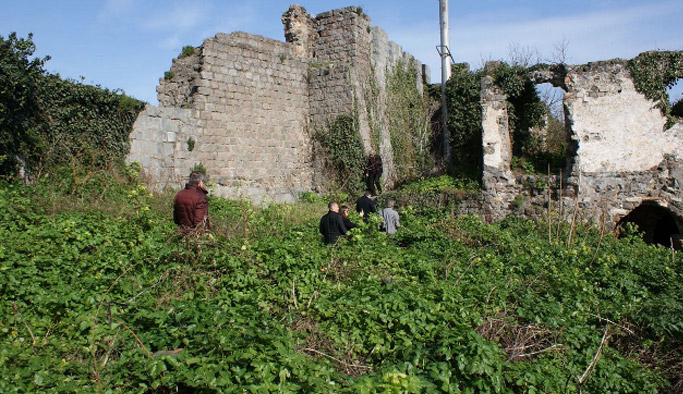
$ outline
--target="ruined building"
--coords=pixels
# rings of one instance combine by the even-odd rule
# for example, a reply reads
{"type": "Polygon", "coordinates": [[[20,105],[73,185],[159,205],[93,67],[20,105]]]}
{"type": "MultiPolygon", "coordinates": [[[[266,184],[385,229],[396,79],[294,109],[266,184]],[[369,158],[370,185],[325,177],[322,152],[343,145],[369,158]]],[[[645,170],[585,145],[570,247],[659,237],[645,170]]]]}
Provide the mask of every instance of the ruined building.
{"type": "MultiPolygon", "coordinates": [[[[138,119],[131,135],[131,151],[127,160],[140,162],[153,187],[181,188],[190,169],[199,162],[208,170],[216,194],[229,197],[242,196],[255,200],[294,201],[300,192],[324,190],[328,181],[314,158],[312,130],[324,129],[340,115],[354,114],[365,151],[377,149],[385,162],[385,179],[389,184],[397,179],[386,112],[388,75],[394,67],[416,67],[415,87],[421,91],[427,71],[379,28],[370,26],[370,19],[359,8],[349,7],[311,16],[300,6],[293,6],[283,15],[286,43],[245,33],[220,34],[208,39],[191,54],[179,55],[157,89],[160,107],[148,106],[138,119]]],[[[481,99],[483,120],[483,190],[479,196],[460,202],[461,213],[476,213],[491,221],[516,213],[532,217],[544,215],[550,202],[565,217],[579,210],[581,218],[612,225],[625,221],[637,222],[649,241],[662,242],[683,230],[683,124],[680,120],[671,127],[656,104],[637,91],[626,61],[616,60],[560,67],[528,75],[536,83],[549,82],[565,91],[563,102],[572,145],[568,165],[549,199],[547,194],[529,194],[522,176],[511,173],[512,150],[506,96],[487,76],[482,81],[481,99]]]]}
{"type": "MultiPolygon", "coordinates": [[[[625,221],[636,223],[645,234],[645,240],[668,245],[670,236],[683,232],[683,124],[680,119],[670,127],[658,104],[637,91],[626,61],[617,59],[578,66],[559,67],[552,71],[536,73],[528,76],[537,83],[549,82],[565,91],[563,101],[567,125],[571,139],[571,153],[559,193],[551,202],[556,210],[564,206],[563,216],[572,215],[574,210],[578,210],[582,219],[589,219],[612,226],[625,221]]],[[[514,210],[511,206],[512,201],[523,192],[522,178],[513,176],[510,170],[512,154],[504,94],[488,78],[484,78],[482,85],[484,168],[484,207],[490,219],[499,219],[514,210]]],[[[548,199],[544,196],[537,196],[535,203],[530,196],[528,207],[539,206],[547,207],[548,199]]],[[[679,61],[678,68],[683,72],[683,62],[679,61]]]]}
{"type": "Polygon", "coordinates": [[[423,67],[388,38],[382,29],[370,26],[370,19],[357,7],[344,8],[311,16],[301,6],[293,6],[283,15],[286,43],[242,32],[219,34],[207,40],[191,54],[177,58],[157,89],[160,107],[148,106],[135,123],[131,137],[131,150],[127,161],[139,161],[153,188],[182,187],[190,169],[199,164],[206,168],[215,187],[214,194],[230,197],[246,197],[258,202],[264,198],[275,201],[294,201],[301,192],[324,189],[328,182],[313,155],[311,133],[317,129],[324,129],[340,115],[354,114],[365,151],[378,150],[384,161],[386,182],[395,180],[395,170],[387,122],[385,118],[387,73],[394,67],[415,67],[417,74],[415,85],[421,91],[423,84],[423,67]]]}

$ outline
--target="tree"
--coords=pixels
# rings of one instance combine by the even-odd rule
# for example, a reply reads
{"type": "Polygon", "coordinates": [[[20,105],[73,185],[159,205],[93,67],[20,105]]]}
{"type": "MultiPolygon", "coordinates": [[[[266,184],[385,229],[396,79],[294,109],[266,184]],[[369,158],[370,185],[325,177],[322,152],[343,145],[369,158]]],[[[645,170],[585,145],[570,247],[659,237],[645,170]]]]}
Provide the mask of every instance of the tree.
{"type": "Polygon", "coordinates": [[[12,176],[18,173],[26,174],[25,166],[31,157],[39,157],[44,148],[35,121],[39,106],[36,95],[38,82],[44,73],[43,65],[50,57],[29,59],[36,50],[30,33],[26,39],[20,38],[13,31],[6,40],[0,35],[0,160],[0,176],[12,176]]]}

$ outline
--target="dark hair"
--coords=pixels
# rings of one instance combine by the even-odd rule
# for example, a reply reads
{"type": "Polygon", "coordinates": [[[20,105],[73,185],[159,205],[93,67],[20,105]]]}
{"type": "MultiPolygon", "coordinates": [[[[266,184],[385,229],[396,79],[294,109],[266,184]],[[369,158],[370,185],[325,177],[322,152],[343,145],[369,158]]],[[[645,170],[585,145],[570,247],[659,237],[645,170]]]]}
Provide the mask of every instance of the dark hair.
{"type": "Polygon", "coordinates": [[[189,177],[188,183],[191,185],[197,185],[201,182],[205,182],[206,180],[205,174],[201,172],[197,171],[192,171],[189,177]]]}
{"type": "Polygon", "coordinates": [[[350,211],[349,210],[349,207],[344,205],[342,206],[341,206],[339,210],[342,215],[346,212],[350,211]]]}
{"type": "Polygon", "coordinates": [[[364,194],[364,195],[368,197],[372,196],[372,192],[368,190],[366,190],[364,194]]]}

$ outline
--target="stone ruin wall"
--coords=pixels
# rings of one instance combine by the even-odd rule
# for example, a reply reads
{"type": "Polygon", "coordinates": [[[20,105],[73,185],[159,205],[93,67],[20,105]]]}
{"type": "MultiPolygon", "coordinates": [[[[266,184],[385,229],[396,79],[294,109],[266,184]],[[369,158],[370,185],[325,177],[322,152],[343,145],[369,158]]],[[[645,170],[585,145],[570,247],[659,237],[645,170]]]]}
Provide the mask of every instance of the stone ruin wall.
{"type": "MultiPolygon", "coordinates": [[[[371,131],[374,126],[381,131],[378,145],[385,164],[385,179],[389,184],[396,179],[386,117],[386,99],[369,102],[365,99],[371,96],[370,77],[374,78],[381,95],[386,96],[387,71],[403,60],[405,65],[412,57],[390,41],[381,29],[370,26],[370,19],[354,6],[311,16],[302,7],[292,6],[282,17],[287,43],[245,33],[218,34],[195,49],[195,55],[176,58],[172,66],[173,78],[161,80],[157,90],[160,107],[148,106],[138,118],[131,134],[131,150],[127,160],[140,162],[151,186],[156,189],[182,187],[191,168],[200,163],[206,168],[217,195],[228,197],[247,197],[254,200],[294,201],[302,191],[324,190],[328,186],[321,164],[313,155],[311,130],[325,130],[336,117],[343,114],[356,115],[366,153],[373,147],[371,131]],[[190,152],[188,142],[190,138],[195,141],[194,149],[190,152]]],[[[421,91],[423,80],[420,66],[416,85],[421,91]]]]}
{"type": "Polygon", "coordinates": [[[683,168],[683,122],[679,122],[665,130],[666,120],[654,103],[636,90],[626,63],[620,60],[593,63],[571,68],[566,78],[567,93],[565,97],[565,106],[572,133],[571,138],[577,149],[570,176],[566,181],[570,196],[577,196],[582,207],[591,211],[590,216],[607,215],[604,219],[608,222],[616,223],[633,209],[642,204],[655,204],[668,209],[679,218],[683,217],[682,190],[680,185],[683,168]]]}
{"type": "MultiPolygon", "coordinates": [[[[561,194],[552,196],[555,210],[561,203],[565,208],[564,215],[572,215],[574,207],[578,207],[582,218],[614,225],[640,205],[654,205],[667,209],[676,217],[678,228],[683,230],[683,189],[683,121],[665,130],[666,119],[654,103],[636,90],[625,61],[617,59],[580,66],[571,66],[559,73],[529,76],[538,83],[549,82],[566,90],[563,100],[573,153],[563,175],[561,194]]],[[[525,176],[510,177],[509,169],[511,154],[504,101],[506,97],[490,83],[490,78],[484,78],[482,85],[484,168],[484,215],[490,220],[497,220],[511,213],[535,217],[544,217],[548,201],[546,192],[522,191],[529,183],[525,176]],[[514,199],[521,193],[527,193],[525,206],[515,208],[514,199]]],[[[561,181],[554,177],[555,187],[561,181]]]]}

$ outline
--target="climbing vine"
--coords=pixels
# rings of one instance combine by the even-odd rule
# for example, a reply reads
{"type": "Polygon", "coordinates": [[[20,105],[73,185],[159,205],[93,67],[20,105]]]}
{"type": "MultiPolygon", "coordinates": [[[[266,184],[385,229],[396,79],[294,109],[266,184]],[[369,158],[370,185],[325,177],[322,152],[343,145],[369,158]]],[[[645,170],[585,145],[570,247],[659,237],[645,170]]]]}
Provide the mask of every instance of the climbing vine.
{"type": "Polygon", "coordinates": [[[455,174],[471,179],[479,179],[482,171],[482,159],[483,155],[482,148],[482,110],[480,101],[482,72],[472,73],[466,64],[455,64],[452,68],[452,74],[446,84],[446,94],[448,102],[448,125],[453,162],[453,170],[455,174]]]}
{"type": "Polygon", "coordinates": [[[374,67],[371,66],[371,71],[367,81],[367,88],[362,92],[366,107],[366,112],[368,121],[368,125],[370,129],[370,140],[371,148],[377,152],[379,152],[379,148],[381,137],[381,128],[380,124],[381,120],[378,112],[379,108],[379,89],[377,83],[374,67]]]}
{"type": "Polygon", "coordinates": [[[316,131],[313,136],[318,144],[325,159],[325,165],[335,182],[337,188],[351,192],[359,192],[362,188],[361,176],[364,162],[364,151],[358,128],[358,122],[356,117],[351,115],[340,115],[330,123],[328,129],[316,131]]]}
{"type": "Polygon", "coordinates": [[[417,88],[417,74],[415,61],[412,59],[407,63],[399,61],[390,72],[387,81],[387,119],[394,158],[398,178],[402,180],[412,179],[425,174],[432,167],[433,163],[429,148],[431,133],[428,122],[432,111],[429,98],[424,96],[417,88]]]}
{"type": "Polygon", "coordinates": [[[519,66],[510,66],[504,63],[499,63],[492,73],[495,82],[504,92],[508,98],[508,107],[509,125],[512,135],[513,155],[520,157],[531,156],[535,149],[536,142],[532,137],[531,128],[544,126],[547,112],[547,108],[537,95],[534,83],[528,78],[528,68],[519,66]]]}
{"type": "Polygon", "coordinates": [[[628,65],[636,90],[644,95],[649,99],[654,101],[667,120],[665,125],[665,129],[672,127],[676,122],[666,89],[672,87],[679,78],[683,78],[683,51],[652,51],[643,53],[628,61],[628,65]]]}

